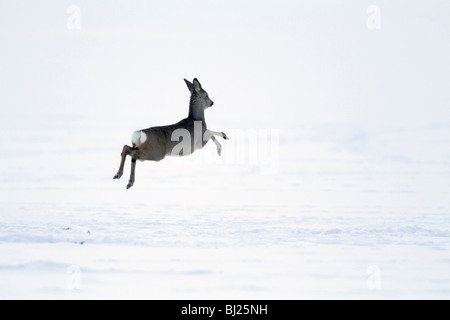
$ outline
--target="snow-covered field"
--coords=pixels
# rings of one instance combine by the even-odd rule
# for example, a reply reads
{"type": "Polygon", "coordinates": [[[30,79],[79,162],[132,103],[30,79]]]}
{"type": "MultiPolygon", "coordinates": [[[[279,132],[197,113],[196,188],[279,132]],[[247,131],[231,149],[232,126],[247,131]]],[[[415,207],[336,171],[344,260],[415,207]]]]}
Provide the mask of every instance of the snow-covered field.
{"type": "MultiPolygon", "coordinates": [[[[16,132],[11,128],[3,133],[2,165],[0,244],[0,293],[3,298],[281,298],[450,298],[450,230],[448,214],[450,207],[450,173],[448,169],[450,128],[435,127],[365,133],[335,125],[331,130],[317,127],[280,130],[278,172],[271,174],[261,174],[259,165],[219,162],[212,143],[191,158],[170,158],[158,163],[137,163],[137,183],[129,191],[125,189],[127,178],[117,181],[112,180],[119,161],[120,146],[106,141],[107,136],[95,136],[100,146],[86,147],[77,141],[90,140],[96,130],[71,137],[58,137],[58,131],[28,127],[16,132]],[[19,147],[33,140],[32,150],[26,152],[19,147]],[[303,150],[294,157],[293,148],[303,150]],[[282,138],[288,132],[292,139],[282,138]]],[[[229,145],[242,143],[242,137],[230,135],[231,140],[223,143],[225,154],[229,145]]],[[[84,125],[81,120],[70,125],[71,130],[84,125]]]]}
{"type": "MultiPolygon", "coordinates": [[[[0,299],[148,298],[153,299],[397,299],[450,299],[450,147],[449,75],[448,21],[437,14],[415,21],[417,12],[431,13],[415,2],[407,7],[381,2],[383,25],[380,31],[368,31],[365,24],[367,5],[327,9],[311,6],[271,11],[269,6],[241,8],[240,2],[227,2],[223,8],[204,7],[197,18],[215,14],[201,23],[210,23],[208,42],[192,51],[184,50],[192,43],[184,38],[189,32],[203,30],[203,25],[168,29],[188,8],[159,9],[173,19],[144,19],[145,4],[120,12],[81,1],[81,30],[66,30],[67,5],[30,5],[27,22],[17,22],[23,7],[11,5],[9,15],[18,19],[2,19],[2,89],[0,117],[0,299]],[[135,186],[126,191],[130,161],[121,180],[112,179],[118,168],[122,146],[130,142],[132,130],[179,121],[187,112],[188,93],[182,78],[198,77],[216,104],[206,112],[208,127],[228,134],[220,158],[211,142],[192,156],[137,163],[135,186]],[[394,45],[402,31],[406,34],[400,47],[394,45]],[[341,21],[340,28],[325,28],[341,21]],[[223,31],[228,24],[238,27],[223,31]],[[236,11],[234,19],[224,19],[236,11]]],[[[114,4],[127,9],[127,1],[114,4]]],[[[283,0],[279,6],[294,5],[283,0]]]]}

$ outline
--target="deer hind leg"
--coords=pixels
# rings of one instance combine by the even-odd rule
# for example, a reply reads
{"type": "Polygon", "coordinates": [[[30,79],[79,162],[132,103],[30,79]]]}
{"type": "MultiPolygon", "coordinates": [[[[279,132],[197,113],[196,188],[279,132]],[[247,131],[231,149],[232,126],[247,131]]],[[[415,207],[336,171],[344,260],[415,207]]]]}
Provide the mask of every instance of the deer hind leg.
{"type": "Polygon", "coordinates": [[[136,160],[139,159],[140,153],[140,151],[136,149],[134,149],[130,154],[132,159],[131,162],[132,162],[131,165],[130,178],[129,183],[128,183],[126,188],[128,189],[133,186],[133,185],[135,181],[135,174],[136,160]]]}
{"type": "Polygon", "coordinates": [[[117,173],[113,178],[114,179],[120,179],[123,174],[124,167],[127,154],[128,155],[130,155],[133,150],[135,150],[135,148],[133,148],[127,145],[124,145],[121,155],[121,160],[118,172],[117,173]]]}

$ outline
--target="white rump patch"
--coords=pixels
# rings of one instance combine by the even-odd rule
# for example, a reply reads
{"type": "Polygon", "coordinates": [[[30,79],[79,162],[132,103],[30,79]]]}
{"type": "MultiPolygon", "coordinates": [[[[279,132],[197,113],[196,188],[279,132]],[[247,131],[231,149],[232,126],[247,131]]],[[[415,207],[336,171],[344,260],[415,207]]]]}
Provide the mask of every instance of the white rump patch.
{"type": "Polygon", "coordinates": [[[142,131],[134,131],[132,137],[132,142],[133,146],[138,147],[140,147],[147,139],[147,135],[142,131]]]}

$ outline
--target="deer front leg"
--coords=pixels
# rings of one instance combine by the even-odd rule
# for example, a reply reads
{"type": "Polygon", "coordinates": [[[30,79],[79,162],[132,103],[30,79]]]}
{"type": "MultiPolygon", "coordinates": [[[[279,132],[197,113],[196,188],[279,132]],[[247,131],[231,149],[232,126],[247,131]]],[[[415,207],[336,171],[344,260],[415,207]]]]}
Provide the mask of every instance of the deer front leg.
{"type": "Polygon", "coordinates": [[[117,173],[113,178],[114,179],[120,179],[123,174],[124,165],[125,165],[126,156],[130,154],[133,150],[133,148],[128,146],[129,145],[124,145],[121,155],[121,160],[118,172],[117,173]]]}
{"type": "Polygon", "coordinates": [[[217,150],[218,155],[221,156],[222,147],[221,145],[214,136],[211,136],[211,140],[216,144],[217,150]]]}
{"type": "Polygon", "coordinates": [[[205,132],[205,136],[209,138],[208,139],[213,136],[216,136],[221,137],[226,140],[228,140],[229,139],[227,135],[223,132],[212,131],[212,130],[207,129],[205,132]]]}
{"type": "Polygon", "coordinates": [[[139,159],[140,150],[133,150],[131,153],[131,159],[132,157],[131,163],[132,161],[131,165],[130,178],[129,183],[128,183],[126,188],[128,189],[133,186],[133,185],[135,181],[135,174],[136,160],[139,159]]]}

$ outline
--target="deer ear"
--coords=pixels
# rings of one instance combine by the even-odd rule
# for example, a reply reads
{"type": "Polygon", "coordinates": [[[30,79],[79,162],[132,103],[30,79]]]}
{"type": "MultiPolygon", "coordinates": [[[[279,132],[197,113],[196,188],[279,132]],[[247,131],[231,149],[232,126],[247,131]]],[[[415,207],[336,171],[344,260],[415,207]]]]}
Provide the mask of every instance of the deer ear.
{"type": "Polygon", "coordinates": [[[192,94],[194,90],[194,85],[189,81],[185,79],[184,80],[188,88],[191,93],[192,94]]]}
{"type": "Polygon", "coordinates": [[[202,88],[200,82],[195,78],[193,81],[194,90],[198,93],[202,90],[202,88]]]}

